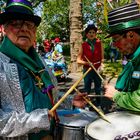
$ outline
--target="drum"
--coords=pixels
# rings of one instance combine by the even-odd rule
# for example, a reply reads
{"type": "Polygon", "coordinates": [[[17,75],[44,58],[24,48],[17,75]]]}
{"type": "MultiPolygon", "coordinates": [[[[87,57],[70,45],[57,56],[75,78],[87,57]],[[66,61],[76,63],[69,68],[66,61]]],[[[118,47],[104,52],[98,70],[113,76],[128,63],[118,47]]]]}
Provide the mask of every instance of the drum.
{"type": "Polygon", "coordinates": [[[88,139],[93,140],[140,140],[140,114],[136,114],[129,112],[121,111],[123,112],[115,112],[107,114],[106,115],[107,119],[111,122],[109,123],[107,122],[102,119],[98,119],[91,123],[87,125],[86,124],[85,130],[85,134],[88,139]]]}
{"type": "Polygon", "coordinates": [[[86,125],[92,122],[96,119],[97,119],[97,117],[96,113],[88,111],[81,109],[76,109],[72,110],[58,110],[57,112],[60,120],[59,124],[56,125],[55,136],[55,140],[86,140],[84,135],[84,131],[85,125],[86,125]]]}

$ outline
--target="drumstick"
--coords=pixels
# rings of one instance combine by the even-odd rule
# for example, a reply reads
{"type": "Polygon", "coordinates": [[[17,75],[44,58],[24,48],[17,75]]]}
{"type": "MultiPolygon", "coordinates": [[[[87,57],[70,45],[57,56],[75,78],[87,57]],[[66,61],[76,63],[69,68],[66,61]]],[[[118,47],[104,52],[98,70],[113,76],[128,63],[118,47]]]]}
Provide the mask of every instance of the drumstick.
{"type": "Polygon", "coordinates": [[[93,65],[86,56],[84,56],[87,61],[89,64],[97,74],[99,76],[102,81],[104,81],[104,79],[102,77],[97,71],[93,65]]]}
{"type": "MultiPolygon", "coordinates": [[[[85,97],[83,95],[83,99],[92,107],[93,107],[94,110],[101,116],[103,120],[108,121],[106,122],[111,123],[106,117],[103,112],[98,109],[92,102],[85,97]]],[[[77,93],[78,94],[82,94],[78,89],[74,88],[74,89],[77,93]]]]}
{"type": "Polygon", "coordinates": [[[51,112],[53,112],[55,109],[56,111],[56,109],[65,99],[74,89],[81,81],[88,73],[91,69],[90,67],[82,76],[78,81],[73,84],[73,85],[64,95],[53,107],[50,111],[51,112]]]}
{"type": "Polygon", "coordinates": [[[103,95],[94,95],[90,94],[86,96],[91,97],[96,97],[94,98],[99,97],[106,97],[103,95]]]}

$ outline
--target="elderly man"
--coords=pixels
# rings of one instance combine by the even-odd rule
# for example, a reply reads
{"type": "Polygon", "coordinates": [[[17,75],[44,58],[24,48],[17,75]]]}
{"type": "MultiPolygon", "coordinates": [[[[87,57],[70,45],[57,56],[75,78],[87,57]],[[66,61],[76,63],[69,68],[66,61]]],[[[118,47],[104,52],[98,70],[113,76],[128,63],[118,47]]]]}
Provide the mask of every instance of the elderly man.
{"type": "MultiPolygon", "coordinates": [[[[36,52],[33,46],[36,38],[36,34],[37,26],[41,23],[41,18],[33,14],[32,6],[30,2],[26,0],[8,0],[6,7],[4,12],[0,14],[0,25],[3,25],[5,36],[0,48],[0,139],[23,140],[51,140],[53,135],[53,130],[55,122],[57,118],[56,113],[53,118],[49,112],[53,105],[52,90],[55,87],[50,76],[39,56],[36,52]]],[[[78,97],[73,101],[74,105],[81,107],[84,105],[84,102],[78,97]]]]}
{"type": "Polygon", "coordinates": [[[105,88],[105,96],[111,99],[115,102],[116,102],[118,106],[124,109],[140,112],[140,14],[139,5],[136,3],[132,3],[118,8],[110,12],[108,16],[109,26],[109,33],[110,33],[108,37],[112,37],[114,45],[115,46],[125,55],[129,56],[128,62],[125,66],[122,72],[119,76],[117,80],[115,88],[114,87],[110,85],[106,85],[105,88]]]}

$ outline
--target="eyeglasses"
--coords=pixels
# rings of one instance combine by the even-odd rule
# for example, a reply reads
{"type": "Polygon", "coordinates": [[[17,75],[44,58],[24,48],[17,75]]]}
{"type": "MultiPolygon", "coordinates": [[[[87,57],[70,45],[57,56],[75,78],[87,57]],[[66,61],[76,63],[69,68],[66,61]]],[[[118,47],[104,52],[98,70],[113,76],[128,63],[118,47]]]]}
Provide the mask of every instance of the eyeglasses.
{"type": "Polygon", "coordinates": [[[10,25],[14,27],[14,28],[21,29],[22,27],[26,25],[27,28],[30,29],[34,29],[36,26],[34,22],[29,21],[17,20],[12,20],[14,21],[10,21],[7,25],[10,25]]]}

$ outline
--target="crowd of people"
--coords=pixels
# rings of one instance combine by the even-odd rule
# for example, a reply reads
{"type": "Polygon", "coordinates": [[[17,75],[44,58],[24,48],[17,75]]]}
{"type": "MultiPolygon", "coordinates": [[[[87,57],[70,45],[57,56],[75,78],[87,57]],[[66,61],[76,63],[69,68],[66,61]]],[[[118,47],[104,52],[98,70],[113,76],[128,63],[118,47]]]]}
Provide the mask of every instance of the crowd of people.
{"type": "Polygon", "coordinates": [[[67,77],[68,72],[66,63],[63,53],[63,48],[60,42],[60,40],[57,36],[54,40],[49,40],[47,39],[43,41],[43,47],[44,53],[42,54],[42,58],[43,58],[47,66],[51,69],[53,73],[57,78],[58,79],[66,79],[67,77]]]}
{"type": "Polygon", "coordinates": [[[113,42],[111,41],[109,45],[110,47],[110,58],[111,62],[117,62],[119,54],[119,53],[116,47],[115,47],[113,42]]]}
{"type": "Polygon", "coordinates": [[[63,57],[63,48],[61,44],[60,45],[60,40],[57,36],[54,40],[49,40],[47,39],[43,41],[43,45],[45,54],[44,53],[44,58],[56,60],[59,59],[62,55],[63,57]]]}
{"type": "MultiPolygon", "coordinates": [[[[34,47],[34,43],[36,39],[36,31],[41,21],[40,17],[33,14],[32,4],[27,0],[8,0],[4,12],[0,14],[0,25],[3,25],[4,37],[0,47],[0,139],[3,140],[7,139],[16,140],[53,140],[55,124],[59,121],[56,111],[50,112],[54,105],[54,97],[57,96],[57,84],[54,82],[52,73],[44,63],[44,62],[34,47]]],[[[109,34],[106,38],[112,37],[113,46],[120,50],[123,55],[127,57],[127,62],[117,80],[115,87],[107,83],[104,86],[105,91],[104,96],[112,100],[123,110],[128,110],[136,112],[140,112],[140,58],[139,60],[140,52],[140,18],[139,5],[135,2],[123,6],[115,9],[108,13],[109,30],[109,34]]],[[[85,30],[86,40],[82,43],[77,56],[77,63],[83,65],[83,74],[91,67],[95,67],[84,77],[84,93],[73,96],[71,104],[79,108],[84,108],[87,103],[84,99],[91,91],[91,85],[93,81],[96,95],[101,95],[101,86],[102,80],[99,75],[98,72],[103,69],[104,57],[104,51],[101,40],[96,37],[97,31],[97,27],[93,24],[89,24],[85,30]]],[[[43,40],[43,54],[41,53],[43,59],[47,58],[48,59],[52,58],[54,60],[59,59],[63,54],[63,49],[60,43],[59,45],[60,40],[58,37],[53,40],[43,40]]],[[[96,106],[100,106],[101,102],[99,97],[96,101],[96,106]]]]}
{"type": "MultiPolygon", "coordinates": [[[[56,55],[57,54],[59,57],[59,55],[63,55],[63,47],[61,43],[61,41],[59,37],[57,37],[55,38],[50,40],[48,39],[43,40],[42,42],[43,43],[39,45],[39,44],[35,46],[37,50],[41,56],[47,57],[50,56],[48,57],[53,57],[53,55],[54,51],[56,55]]],[[[58,57],[56,56],[54,56],[54,58],[55,60],[55,57],[58,57]]]]}

